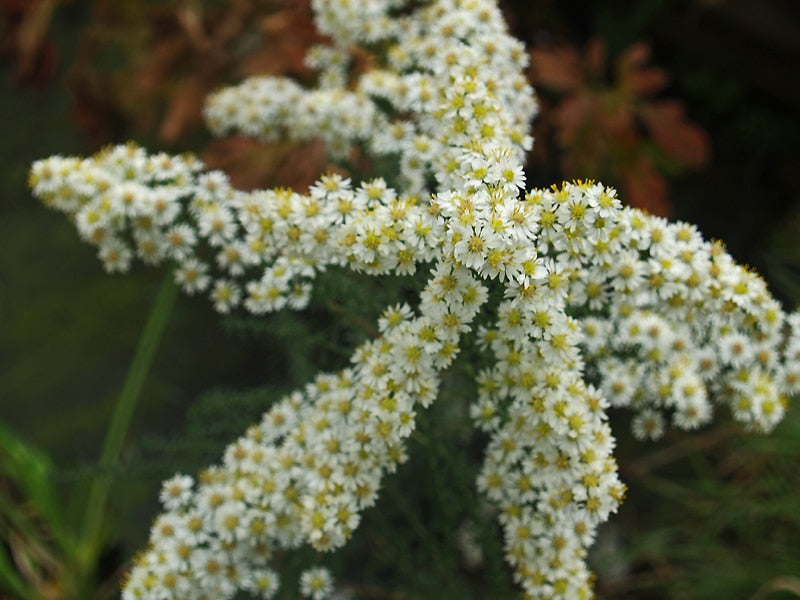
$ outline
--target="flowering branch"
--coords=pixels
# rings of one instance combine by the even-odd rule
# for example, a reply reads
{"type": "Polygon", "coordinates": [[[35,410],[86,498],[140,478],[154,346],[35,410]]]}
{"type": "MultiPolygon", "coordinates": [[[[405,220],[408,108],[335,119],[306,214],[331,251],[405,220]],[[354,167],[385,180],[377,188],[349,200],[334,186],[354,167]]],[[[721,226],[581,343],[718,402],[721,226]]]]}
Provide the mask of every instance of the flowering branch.
{"type": "MultiPolygon", "coordinates": [[[[693,429],[711,420],[714,403],[728,404],[735,418],[756,430],[770,431],[783,415],[788,397],[800,392],[800,316],[786,317],[757,274],[735,264],[719,244],[707,243],[690,224],[673,224],[620,205],[613,190],[589,181],[524,192],[523,154],[532,144],[527,130],[537,104],[522,74],[526,53],[508,34],[497,7],[489,0],[436,0],[404,11],[400,0],[375,0],[365,3],[313,0],[318,27],[334,44],[311,52],[311,61],[320,71],[320,88],[306,91],[287,79],[257,78],[211,96],[205,115],[215,133],[234,130],[265,139],[323,137],[333,155],[344,156],[354,145],[396,160],[398,193],[379,177],[355,186],[338,175],[322,176],[306,195],[283,189],[243,192],[233,189],[223,173],[206,171],[193,157],[150,154],[133,145],[110,148],[89,159],[53,157],[33,164],[30,181],[37,197],[72,217],[82,238],[96,245],[108,271],[125,271],[135,255],[147,263],[174,262],[176,280],[187,293],[207,293],[220,313],[241,306],[252,314],[307,306],[315,274],[333,265],[369,275],[429,272],[415,309],[405,304],[388,307],[377,325],[380,336],[356,348],[349,367],[336,374],[324,374],[279,402],[225,452],[222,462],[194,479],[180,474],[165,482],[161,497],[166,511],[154,522],[148,549],[138,556],[123,593],[125,598],[229,598],[242,588],[269,598],[278,588],[278,574],[269,567],[272,552],[306,543],[323,552],[342,546],[358,525],[361,512],[375,502],[383,475],[405,460],[405,440],[414,431],[416,413],[436,400],[440,372],[453,363],[467,334],[473,332],[494,363],[477,375],[478,395],[470,414],[491,437],[477,485],[499,509],[508,561],[528,598],[591,597],[591,575],[584,559],[597,529],[624,498],[605,409],[613,405],[634,409],[633,435],[657,439],[669,420],[678,428],[693,429]],[[348,50],[354,42],[376,49],[378,66],[349,82],[348,50]],[[493,288],[504,293],[492,324],[481,313],[493,288]]],[[[304,595],[323,598],[333,585],[327,572],[316,568],[300,579],[304,595]]]]}

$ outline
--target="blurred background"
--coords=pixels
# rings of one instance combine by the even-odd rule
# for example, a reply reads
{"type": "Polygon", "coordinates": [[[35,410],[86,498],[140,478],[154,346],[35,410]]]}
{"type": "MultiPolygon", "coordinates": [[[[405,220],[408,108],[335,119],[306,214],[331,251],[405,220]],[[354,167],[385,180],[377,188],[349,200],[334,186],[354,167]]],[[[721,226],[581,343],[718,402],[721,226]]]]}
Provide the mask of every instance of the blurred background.
{"type": "MultiPolygon", "coordinates": [[[[241,189],[280,185],[304,189],[329,165],[319,145],[262,144],[236,137],[212,140],[201,124],[202,99],[212,90],[254,74],[282,74],[310,83],[315,75],[302,64],[307,46],[324,41],[314,32],[307,4],[298,0],[0,0],[0,300],[0,570],[0,599],[20,596],[7,582],[15,578],[44,598],[69,597],[59,579],[70,566],[69,553],[53,541],[54,518],[66,529],[79,527],[108,423],[164,272],[137,266],[126,276],[109,276],[66,219],[35,202],[26,185],[30,162],[54,154],[91,154],[104,146],[133,139],[152,150],[193,151],[214,168],[224,168],[241,189]],[[57,518],[48,514],[19,475],[21,463],[42,466],[63,510],[57,518]]],[[[527,171],[530,186],[545,186],[571,178],[594,178],[617,187],[623,200],[657,214],[696,223],[707,238],[723,239],[734,258],[759,270],[788,310],[800,302],[800,56],[800,4],[792,0],[693,0],[591,1],[508,0],[502,4],[512,32],[529,46],[529,77],[538,90],[541,107],[527,171]]],[[[712,426],[692,434],[672,433],[654,447],[628,441],[626,414],[611,415],[620,438],[618,457],[630,494],[618,515],[604,528],[592,556],[600,598],[800,598],[800,412],[795,404],[771,437],[748,435],[721,414],[712,426]]],[[[341,278],[322,283],[338,304],[315,302],[307,313],[255,319],[218,316],[203,298],[178,298],[146,382],[119,464],[112,470],[113,492],[103,511],[104,536],[90,575],[93,597],[114,597],[129,557],[146,542],[161,480],[178,470],[193,473],[209,463],[282,392],[300,386],[318,370],[342,367],[353,344],[365,335],[357,319],[334,325],[342,314],[370,319],[353,299],[353,282],[341,278]]],[[[516,595],[503,561],[499,530],[476,496],[473,483],[482,443],[466,434],[465,416],[437,403],[411,440],[411,461],[388,480],[378,509],[370,512],[346,551],[326,558],[356,598],[510,598],[516,595]]]]}

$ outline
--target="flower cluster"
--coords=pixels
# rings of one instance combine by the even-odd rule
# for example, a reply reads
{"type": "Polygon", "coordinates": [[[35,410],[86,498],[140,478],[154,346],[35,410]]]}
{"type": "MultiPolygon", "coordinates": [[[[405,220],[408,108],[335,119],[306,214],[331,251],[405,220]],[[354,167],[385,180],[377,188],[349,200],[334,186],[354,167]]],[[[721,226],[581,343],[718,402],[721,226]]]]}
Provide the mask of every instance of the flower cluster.
{"type": "MultiPolygon", "coordinates": [[[[283,189],[241,192],[192,157],[149,154],[135,145],[113,147],[87,159],[54,157],[35,163],[30,174],[33,191],[47,204],[68,214],[109,271],[125,271],[135,256],[150,264],[169,262],[186,293],[207,293],[220,313],[240,307],[254,314],[307,306],[316,273],[334,265],[370,275],[429,273],[417,304],[388,306],[378,324],[380,335],[357,348],[347,369],[323,375],[278,402],[226,450],[222,462],[193,479],[180,474],[165,482],[161,496],[165,511],[154,521],[149,547],[136,559],[124,590],[124,598],[230,598],[241,588],[268,599],[278,590],[279,576],[269,565],[273,552],[307,543],[322,552],[343,546],[359,523],[361,511],[375,503],[382,478],[406,458],[405,441],[414,430],[416,413],[436,400],[441,371],[452,364],[470,331],[493,364],[479,373],[471,416],[490,439],[477,485],[498,508],[508,561],[528,598],[589,598],[592,580],[585,560],[596,531],[623,499],[606,412],[610,405],[634,409],[633,434],[640,438],[658,438],[669,419],[677,428],[694,429],[710,420],[715,402],[728,405],[735,418],[756,430],[769,431],[780,420],[789,397],[800,392],[800,316],[786,316],[757,275],[733,262],[720,244],[707,243],[691,225],[672,224],[621,205],[613,190],[589,181],[524,192],[523,154],[532,144],[527,129],[537,106],[523,76],[525,50],[508,35],[497,7],[491,0],[436,0],[407,8],[400,0],[313,0],[318,27],[334,41],[312,51],[309,61],[320,71],[319,88],[307,91],[285,78],[255,78],[211,96],[205,115],[213,132],[235,131],[264,139],[322,137],[333,156],[344,157],[355,146],[398,165],[393,189],[382,177],[356,184],[338,175],[325,175],[305,194],[283,189]],[[349,49],[357,42],[375,53],[375,68],[357,75],[349,67],[349,49]],[[503,296],[498,306],[487,306],[492,290],[503,296]]],[[[335,587],[327,571],[314,567],[301,577],[301,593],[318,600],[335,587]]]]}

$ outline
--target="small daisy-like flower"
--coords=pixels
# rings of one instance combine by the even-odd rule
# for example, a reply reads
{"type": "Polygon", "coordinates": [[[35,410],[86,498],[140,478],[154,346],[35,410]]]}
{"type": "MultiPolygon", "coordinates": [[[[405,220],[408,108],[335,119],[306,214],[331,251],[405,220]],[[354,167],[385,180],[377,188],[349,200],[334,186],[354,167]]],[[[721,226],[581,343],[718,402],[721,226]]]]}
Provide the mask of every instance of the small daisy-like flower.
{"type": "Polygon", "coordinates": [[[243,583],[244,589],[263,599],[268,600],[274,597],[279,588],[280,579],[277,573],[271,569],[267,568],[255,570],[243,583]]]}
{"type": "Polygon", "coordinates": [[[211,297],[214,303],[214,308],[221,313],[228,313],[241,302],[241,291],[238,285],[233,280],[225,279],[220,279],[215,281],[211,293],[211,297]]]}
{"type": "Polygon", "coordinates": [[[378,322],[379,331],[384,334],[396,327],[409,320],[413,314],[411,308],[406,304],[399,304],[390,307],[385,310],[378,322]]]}
{"type": "Polygon", "coordinates": [[[133,254],[129,248],[121,241],[114,239],[110,239],[103,242],[99,249],[98,254],[106,271],[110,273],[117,272],[125,272],[129,269],[133,254]]]}
{"type": "Polygon", "coordinates": [[[167,231],[165,237],[166,248],[169,255],[176,260],[181,261],[189,257],[196,243],[197,239],[195,230],[187,224],[182,224],[174,226],[167,231]]]}
{"type": "Polygon", "coordinates": [[[333,579],[328,569],[321,567],[314,567],[302,572],[300,579],[300,592],[302,596],[314,600],[324,600],[328,599],[333,591],[333,579]]]}
{"type": "Polygon", "coordinates": [[[754,357],[753,342],[747,338],[744,334],[737,332],[731,332],[721,337],[719,341],[720,357],[723,362],[735,367],[741,367],[752,362],[754,357]]]}
{"type": "Polygon", "coordinates": [[[656,410],[650,409],[644,409],[636,414],[632,421],[632,432],[637,439],[644,440],[657,440],[661,438],[665,429],[664,419],[662,413],[656,410]]]}
{"type": "Polygon", "coordinates": [[[191,498],[194,481],[191,476],[181,474],[177,474],[163,482],[159,499],[166,510],[177,510],[186,507],[191,498]]]}
{"type": "Polygon", "coordinates": [[[211,280],[208,274],[208,266],[193,257],[181,263],[175,271],[175,279],[185,292],[191,295],[205,290],[208,286],[211,280]]]}

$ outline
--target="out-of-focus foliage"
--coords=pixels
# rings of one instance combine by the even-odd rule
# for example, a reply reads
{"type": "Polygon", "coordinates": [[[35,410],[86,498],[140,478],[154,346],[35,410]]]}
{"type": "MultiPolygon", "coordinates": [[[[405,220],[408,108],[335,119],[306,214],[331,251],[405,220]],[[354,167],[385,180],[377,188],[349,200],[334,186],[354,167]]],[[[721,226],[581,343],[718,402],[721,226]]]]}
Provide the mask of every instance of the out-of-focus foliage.
{"type": "MultiPolygon", "coordinates": [[[[707,165],[710,155],[709,137],[702,128],[685,117],[683,102],[675,99],[663,99],[658,96],[668,84],[668,75],[664,70],[648,64],[650,50],[645,43],[634,43],[617,56],[609,69],[606,45],[600,38],[591,39],[582,54],[573,46],[542,47],[531,50],[532,65],[531,76],[535,86],[550,93],[554,101],[543,103],[545,113],[538,122],[552,127],[554,140],[561,151],[560,164],[565,178],[575,178],[588,175],[620,185],[624,196],[630,204],[660,215],[667,215],[671,212],[665,175],[678,173],[688,168],[699,169],[707,165]],[[609,70],[614,74],[609,82],[609,70]]],[[[548,136],[542,131],[536,138],[540,144],[548,136]]]]}
{"type": "MultiPolygon", "coordinates": [[[[167,146],[196,146],[202,127],[201,111],[206,94],[222,84],[258,74],[283,74],[307,81],[313,74],[302,61],[307,47],[324,40],[313,28],[308,3],[295,0],[253,0],[149,1],[83,0],[90,14],[82,31],[75,60],[70,66],[70,87],[74,97],[74,118],[95,146],[118,140],[123,132],[167,146]]],[[[660,215],[672,212],[666,177],[706,166],[711,151],[708,136],[700,126],[685,119],[682,101],[659,97],[669,80],[664,70],[648,65],[649,47],[639,42],[619,54],[609,68],[604,40],[592,38],[582,54],[573,45],[537,46],[532,51],[532,83],[546,93],[537,138],[537,154],[553,140],[560,153],[559,162],[563,178],[594,177],[619,186],[630,203],[660,215]]],[[[319,145],[294,146],[275,144],[268,147],[236,136],[209,142],[200,155],[210,166],[228,171],[235,185],[249,190],[263,185],[280,174],[281,183],[303,189],[326,164],[319,145]]],[[[51,79],[57,57],[48,32],[57,4],[71,0],[2,0],[9,34],[5,50],[15,57],[20,82],[44,84],[51,79]]]]}
{"type": "Polygon", "coordinates": [[[0,540],[4,541],[0,546],[0,597],[18,600],[58,600],[82,597],[95,599],[114,597],[121,572],[113,570],[101,574],[101,580],[94,580],[95,564],[91,565],[91,576],[80,569],[81,556],[86,549],[77,538],[71,524],[65,494],[55,483],[55,465],[47,453],[23,440],[0,422],[0,540]]]}
{"type": "MultiPolygon", "coordinates": [[[[257,74],[281,74],[308,81],[314,74],[303,62],[308,47],[324,40],[313,27],[308,3],[291,0],[256,1],[252,0],[186,2],[182,0],[149,1],[145,0],[70,0],[83,6],[88,15],[79,35],[76,56],[68,67],[69,87],[73,97],[73,118],[95,148],[131,135],[167,147],[197,146],[198,137],[207,145],[198,153],[211,168],[224,168],[238,187],[250,189],[276,180],[299,189],[305,188],[326,165],[323,150],[316,142],[304,145],[275,144],[267,146],[235,136],[209,142],[203,135],[202,109],[207,95],[222,84],[257,74]]],[[[4,40],[1,51],[15,62],[17,82],[24,85],[45,85],[52,81],[58,57],[50,33],[56,8],[69,0],[2,0],[4,40]]]]}
{"type": "Polygon", "coordinates": [[[106,142],[114,130],[116,119],[121,119],[138,134],[155,133],[162,144],[172,145],[202,127],[201,112],[205,98],[210,91],[227,81],[256,74],[282,74],[308,79],[310,72],[303,63],[305,48],[321,39],[313,29],[307,3],[286,0],[259,2],[252,0],[188,2],[172,0],[162,2],[95,0],[91,3],[90,17],[83,31],[71,78],[77,97],[77,116],[84,130],[106,142]]]}
{"type": "Polygon", "coordinates": [[[57,58],[56,44],[50,39],[49,32],[55,10],[62,0],[0,0],[0,56],[10,57],[15,64],[15,79],[20,85],[39,86],[51,83],[54,77],[57,58]]]}
{"type": "Polygon", "coordinates": [[[603,598],[665,600],[677,598],[697,599],[740,598],[751,600],[789,600],[800,596],[800,554],[796,542],[800,521],[793,490],[800,486],[800,474],[791,467],[800,452],[800,410],[794,405],[774,437],[746,436],[733,423],[721,421],[694,437],[670,433],[659,447],[636,444],[620,439],[621,473],[632,489],[617,518],[609,523],[594,552],[594,563],[600,575],[598,594],[603,598]]]}

